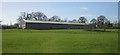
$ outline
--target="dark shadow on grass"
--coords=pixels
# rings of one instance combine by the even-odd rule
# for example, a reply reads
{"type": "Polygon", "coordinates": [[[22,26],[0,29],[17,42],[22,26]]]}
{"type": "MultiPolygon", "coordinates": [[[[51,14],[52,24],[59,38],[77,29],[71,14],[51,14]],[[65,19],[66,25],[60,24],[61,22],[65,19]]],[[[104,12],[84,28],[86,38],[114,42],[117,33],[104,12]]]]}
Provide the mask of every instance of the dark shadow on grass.
{"type": "MultiPolygon", "coordinates": [[[[26,29],[29,30],[74,30],[76,29],[66,28],[56,28],[44,29],[36,29],[32,28],[34,29],[26,29]]],[[[79,30],[81,29],[77,29],[75,30],[79,30]]]]}
{"type": "Polygon", "coordinates": [[[111,31],[105,30],[107,31],[102,30],[90,29],[85,30],[87,31],[98,32],[113,32],[111,31]]]}

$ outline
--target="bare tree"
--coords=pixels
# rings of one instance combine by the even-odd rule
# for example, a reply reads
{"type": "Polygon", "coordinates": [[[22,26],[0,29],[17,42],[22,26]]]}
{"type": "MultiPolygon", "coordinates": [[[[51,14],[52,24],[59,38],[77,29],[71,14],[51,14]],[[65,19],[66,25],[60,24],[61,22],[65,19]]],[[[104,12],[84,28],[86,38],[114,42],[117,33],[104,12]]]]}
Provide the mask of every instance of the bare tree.
{"type": "Polygon", "coordinates": [[[19,24],[22,19],[23,19],[22,16],[19,16],[19,19],[18,17],[17,21],[19,24]]]}
{"type": "Polygon", "coordinates": [[[20,15],[22,19],[29,20],[35,20],[46,21],[49,19],[47,17],[44,13],[40,12],[33,12],[31,13],[21,12],[21,15],[20,15]]]}
{"type": "Polygon", "coordinates": [[[75,23],[78,21],[75,19],[73,19],[72,22],[75,23]]]}
{"type": "Polygon", "coordinates": [[[82,23],[86,23],[87,21],[88,20],[84,17],[80,17],[78,20],[78,22],[82,23]]]}
{"type": "Polygon", "coordinates": [[[35,20],[46,21],[48,19],[46,15],[44,13],[40,12],[32,12],[32,15],[35,20]]]}
{"type": "Polygon", "coordinates": [[[97,20],[94,18],[89,22],[94,24],[97,23],[97,20]]]}
{"type": "Polygon", "coordinates": [[[68,22],[67,19],[69,18],[65,18],[64,21],[67,22],[68,22]]]}
{"type": "Polygon", "coordinates": [[[28,14],[27,12],[27,15],[26,20],[32,20],[33,16],[32,18],[32,14],[28,14]]]}
{"type": "Polygon", "coordinates": [[[44,15],[42,12],[37,12],[37,14],[38,20],[42,20],[42,19],[44,15]]]}
{"type": "Polygon", "coordinates": [[[93,28],[96,28],[97,27],[96,23],[97,25],[97,21],[94,17],[90,22],[92,24],[93,28]]]}
{"type": "Polygon", "coordinates": [[[62,19],[58,16],[54,16],[50,18],[49,21],[51,21],[60,22],[61,20],[62,19]]]}
{"type": "Polygon", "coordinates": [[[48,21],[48,19],[46,15],[44,15],[42,19],[42,21],[48,21]]]}
{"type": "Polygon", "coordinates": [[[67,22],[67,18],[63,18],[65,19],[61,20],[61,22],[67,22]]]}
{"type": "Polygon", "coordinates": [[[27,15],[27,13],[25,12],[21,12],[21,15],[22,19],[26,19],[27,15]]]}
{"type": "Polygon", "coordinates": [[[101,15],[101,16],[98,17],[97,20],[99,28],[103,28],[104,30],[105,31],[106,31],[106,27],[105,23],[108,21],[106,17],[101,15]]]}
{"type": "Polygon", "coordinates": [[[36,12],[32,12],[32,16],[34,20],[38,20],[37,15],[37,13],[36,12]]]}
{"type": "Polygon", "coordinates": [[[0,21],[0,29],[2,29],[2,25],[1,22],[3,21],[0,21]]]}
{"type": "Polygon", "coordinates": [[[118,28],[119,26],[119,22],[118,21],[114,21],[113,24],[113,28],[118,28]]]}

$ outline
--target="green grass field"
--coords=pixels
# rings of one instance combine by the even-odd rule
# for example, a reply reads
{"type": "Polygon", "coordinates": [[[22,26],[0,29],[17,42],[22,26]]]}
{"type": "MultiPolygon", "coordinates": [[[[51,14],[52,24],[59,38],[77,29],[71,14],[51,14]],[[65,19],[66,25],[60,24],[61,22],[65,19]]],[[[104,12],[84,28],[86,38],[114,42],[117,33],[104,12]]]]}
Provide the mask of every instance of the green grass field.
{"type": "Polygon", "coordinates": [[[5,53],[116,53],[118,49],[118,35],[117,30],[112,30],[114,29],[108,30],[111,32],[102,32],[94,31],[78,30],[30,30],[14,29],[7,29],[2,31],[2,52],[5,53]]]}

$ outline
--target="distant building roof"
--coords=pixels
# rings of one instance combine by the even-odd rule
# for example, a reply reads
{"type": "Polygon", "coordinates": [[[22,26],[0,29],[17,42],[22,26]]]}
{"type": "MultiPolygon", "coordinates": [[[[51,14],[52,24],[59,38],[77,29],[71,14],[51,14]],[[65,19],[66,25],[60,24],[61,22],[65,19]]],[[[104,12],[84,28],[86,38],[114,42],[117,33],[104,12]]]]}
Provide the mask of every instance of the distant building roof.
{"type": "Polygon", "coordinates": [[[42,21],[30,20],[23,20],[24,22],[35,23],[46,23],[59,24],[68,24],[81,25],[88,25],[84,23],[76,23],[64,22],[59,22],[47,21],[42,21]]]}

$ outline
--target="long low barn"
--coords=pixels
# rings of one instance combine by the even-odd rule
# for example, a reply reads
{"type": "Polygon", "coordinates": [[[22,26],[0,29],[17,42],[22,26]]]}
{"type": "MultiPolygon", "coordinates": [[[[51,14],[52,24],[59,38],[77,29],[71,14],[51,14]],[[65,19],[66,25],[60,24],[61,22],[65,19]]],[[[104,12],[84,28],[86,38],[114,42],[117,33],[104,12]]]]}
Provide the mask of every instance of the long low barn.
{"type": "Polygon", "coordinates": [[[40,21],[26,20],[22,20],[19,25],[20,28],[25,29],[86,29],[90,28],[89,25],[88,25],[84,23],[75,23],[63,22],[59,22],[45,21],[40,21]]]}

